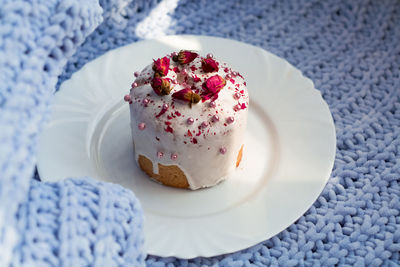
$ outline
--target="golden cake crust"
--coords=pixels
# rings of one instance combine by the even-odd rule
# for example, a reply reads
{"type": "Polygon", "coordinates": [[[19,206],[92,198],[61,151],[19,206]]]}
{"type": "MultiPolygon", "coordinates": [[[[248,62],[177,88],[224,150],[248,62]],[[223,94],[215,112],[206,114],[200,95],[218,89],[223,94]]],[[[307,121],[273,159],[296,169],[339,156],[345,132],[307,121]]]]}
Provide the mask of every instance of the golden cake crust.
{"type": "Polygon", "coordinates": [[[161,183],[168,186],[180,188],[189,188],[189,184],[185,175],[181,169],[177,165],[173,165],[165,166],[167,165],[158,164],[159,174],[155,174],[153,171],[153,162],[143,155],[139,155],[138,162],[141,169],[149,176],[161,183]]]}
{"type": "MultiPolygon", "coordinates": [[[[189,184],[185,175],[183,171],[176,165],[163,165],[158,163],[159,174],[155,174],[153,171],[153,165],[152,161],[143,155],[139,155],[138,159],[138,163],[140,167],[146,174],[164,185],[179,188],[189,188],[189,184]]],[[[241,161],[243,152],[243,145],[238,153],[236,163],[236,167],[238,167],[241,161]]]]}

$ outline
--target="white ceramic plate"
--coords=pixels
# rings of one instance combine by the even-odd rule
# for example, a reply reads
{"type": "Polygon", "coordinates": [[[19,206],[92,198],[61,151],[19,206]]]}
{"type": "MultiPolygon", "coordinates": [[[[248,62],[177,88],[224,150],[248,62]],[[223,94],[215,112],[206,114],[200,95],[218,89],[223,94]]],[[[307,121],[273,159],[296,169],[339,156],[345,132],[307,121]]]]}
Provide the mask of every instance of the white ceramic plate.
{"type": "Polygon", "coordinates": [[[213,256],[236,251],[252,246],[273,236],[285,229],[303,214],[317,198],[328,180],[334,162],[336,142],[334,124],[327,105],[311,81],[303,76],[301,72],[282,59],[257,47],[231,40],[205,36],[170,36],[159,39],[139,42],[109,52],[86,65],[62,85],[54,100],[51,119],[40,137],[38,160],[38,170],[42,181],[57,181],[67,177],[90,176],[96,179],[120,184],[134,192],[141,202],[144,210],[146,249],[149,254],[185,258],[201,256],[213,256]],[[134,78],[133,72],[141,69],[155,58],[180,49],[198,50],[202,54],[212,53],[220,60],[228,63],[246,78],[251,99],[249,113],[249,119],[243,160],[238,170],[226,181],[213,188],[193,191],[170,188],[157,184],[146,177],[135,164],[129,121],[129,107],[121,98],[127,93],[134,78]]]}

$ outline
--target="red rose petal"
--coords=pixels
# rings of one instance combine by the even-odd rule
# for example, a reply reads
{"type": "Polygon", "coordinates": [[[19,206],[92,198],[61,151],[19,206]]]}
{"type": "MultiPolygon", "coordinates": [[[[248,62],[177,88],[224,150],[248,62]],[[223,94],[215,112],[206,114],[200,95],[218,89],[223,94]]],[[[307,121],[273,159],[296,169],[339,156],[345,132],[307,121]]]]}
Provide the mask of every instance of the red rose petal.
{"type": "Polygon", "coordinates": [[[200,96],[199,96],[190,89],[189,88],[185,88],[172,94],[172,98],[174,99],[178,99],[183,101],[191,103],[195,103],[199,102],[200,98],[200,96]]]}
{"type": "Polygon", "coordinates": [[[203,84],[202,86],[203,90],[203,92],[201,95],[203,99],[203,102],[208,99],[212,99],[214,100],[218,98],[218,94],[222,88],[226,85],[226,81],[222,77],[218,75],[214,75],[206,80],[203,84]]]}
{"type": "Polygon", "coordinates": [[[173,133],[173,128],[172,128],[168,125],[166,129],[165,127],[165,131],[168,132],[173,133]]]}
{"type": "Polygon", "coordinates": [[[169,79],[164,78],[154,77],[151,81],[151,85],[154,91],[157,95],[168,95],[171,90],[169,79]]]}
{"type": "Polygon", "coordinates": [[[213,58],[203,58],[201,62],[202,62],[201,66],[203,71],[207,73],[214,72],[218,71],[219,69],[218,64],[217,60],[216,62],[213,58]]]}
{"type": "Polygon", "coordinates": [[[170,60],[168,57],[164,57],[156,60],[154,60],[153,66],[153,70],[161,76],[166,76],[168,73],[169,68],[170,64],[170,60]]]}
{"type": "Polygon", "coordinates": [[[181,64],[186,64],[192,62],[198,55],[197,53],[186,50],[181,50],[176,57],[173,57],[173,60],[179,62],[181,64]]]}

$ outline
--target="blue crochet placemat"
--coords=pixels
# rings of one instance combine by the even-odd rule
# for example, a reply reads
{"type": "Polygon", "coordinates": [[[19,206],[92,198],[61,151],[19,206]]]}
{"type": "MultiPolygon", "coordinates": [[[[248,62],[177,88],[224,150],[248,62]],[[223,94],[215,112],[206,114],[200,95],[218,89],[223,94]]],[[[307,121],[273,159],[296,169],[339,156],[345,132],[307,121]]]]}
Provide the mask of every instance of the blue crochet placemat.
{"type": "Polygon", "coordinates": [[[274,237],[243,251],[211,258],[199,258],[188,260],[147,256],[146,263],[150,266],[331,266],[400,266],[400,260],[400,33],[400,2],[396,0],[370,1],[366,0],[342,1],[298,0],[203,1],[175,0],[100,0],[101,10],[96,0],[48,0],[34,6],[30,1],[3,1],[0,11],[0,68],[1,86],[0,95],[0,229],[0,264],[11,260],[14,265],[59,265],[134,266],[143,264],[144,257],[140,250],[142,242],[140,234],[142,227],[140,206],[131,193],[116,185],[98,183],[90,179],[68,180],[55,184],[46,184],[24,179],[31,176],[35,162],[35,141],[45,117],[36,114],[47,114],[47,106],[58,75],[67,57],[68,61],[59,78],[57,86],[85,64],[111,49],[143,39],[170,34],[189,34],[210,35],[234,39],[261,47],[287,60],[311,78],[329,106],[335,122],[337,138],[337,153],[334,168],[330,180],[313,206],[291,226],[274,237]],[[31,21],[45,25],[28,32],[31,21]],[[89,223],[80,230],[82,218],[88,218],[89,223]],[[72,204],[72,215],[62,210],[72,204]],[[61,193],[70,190],[73,197],[61,193]],[[13,32],[13,27],[27,29],[13,32]],[[99,239],[104,245],[95,247],[99,239]],[[3,21],[8,21],[7,27],[2,26],[3,21]],[[20,45],[20,40],[31,40],[20,45]],[[25,72],[12,72],[20,68],[25,72]]]}
{"type": "Polygon", "coordinates": [[[67,65],[60,81],[67,78],[85,63],[110,49],[142,39],[168,34],[188,34],[211,35],[234,39],[256,45],[286,59],[314,81],[316,88],[320,90],[332,113],[337,131],[337,152],[335,164],[330,180],[315,204],[297,222],[275,237],[249,249],[234,254],[207,259],[201,258],[184,262],[173,258],[165,259],[151,256],[147,258],[147,263],[154,266],[199,264],[212,265],[246,266],[279,265],[285,266],[306,265],[398,265],[400,260],[400,200],[400,44],[400,5],[398,1],[176,1],[170,0],[151,3],[135,1],[127,6],[113,12],[95,31],[78,50],[67,65]]]}

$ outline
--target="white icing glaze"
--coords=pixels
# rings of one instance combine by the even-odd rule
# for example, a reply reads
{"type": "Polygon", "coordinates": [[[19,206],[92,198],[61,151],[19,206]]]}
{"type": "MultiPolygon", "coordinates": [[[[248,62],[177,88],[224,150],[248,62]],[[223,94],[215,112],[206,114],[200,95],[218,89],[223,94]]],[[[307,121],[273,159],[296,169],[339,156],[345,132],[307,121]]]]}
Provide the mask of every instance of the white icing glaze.
{"type": "Polygon", "coordinates": [[[154,74],[151,64],[144,69],[135,81],[139,86],[131,90],[130,95],[133,103],[130,105],[132,134],[135,146],[136,160],[140,154],[153,161],[153,172],[158,174],[158,163],[165,165],[177,165],[185,174],[191,189],[213,186],[222,180],[236,168],[237,156],[243,144],[247,118],[249,99],[244,80],[240,75],[233,76],[231,80],[226,80],[226,84],[215,101],[216,108],[209,107],[210,100],[190,105],[186,102],[172,98],[173,93],[193,85],[202,92],[201,86],[206,79],[217,74],[224,78],[231,71],[226,64],[219,62],[219,72],[204,73],[201,67],[201,59],[199,55],[192,63],[182,65],[171,60],[167,76],[163,77],[178,81],[177,85],[171,82],[172,89],[169,95],[161,96],[156,94],[150,84],[154,74]],[[184,75],[173,70],[176,67],[187,70],[189,78],[185,81],[184,75]],[[156,117],[160,112],[164,103],[168,104],[169,108],[162,116],[156,117]],[[246,108],[235,111],[234,107],[239,103],[245,104],[246,108]],[[145,130],[140,130],[137,125],[143,121],[146,125],[145,130]],[[195,120],[191,126],[186,122],[190,116],[195,120]],[[234,123],[226,122],[229,115],[234,117],[234,123]],[[216,113],[219,117],[219,121],[213,122],[212,118],[216,113]],[[146,108],[142,102],[145,98],[150,100],[146,108]],[[221,146],[226,148],[226,154],[219,153],[221,146]],[[165,153],[160,160],[157,156],[158,151],[165,153]],[[200,78],[200,82],[194,82],[193,74],[200,78]],[[174,133],[166,131],[169,123],[174,133]],[[202,128],[201,124],[206,120],[208,127],[202,128]],[[170,158],[173,153],[179,156],[174,160],[170,158]],[[240,99],[235,98],[236,91],[240,93],[240,99]],[[192,136],[188,135],[189,130],[192,136]]]}

